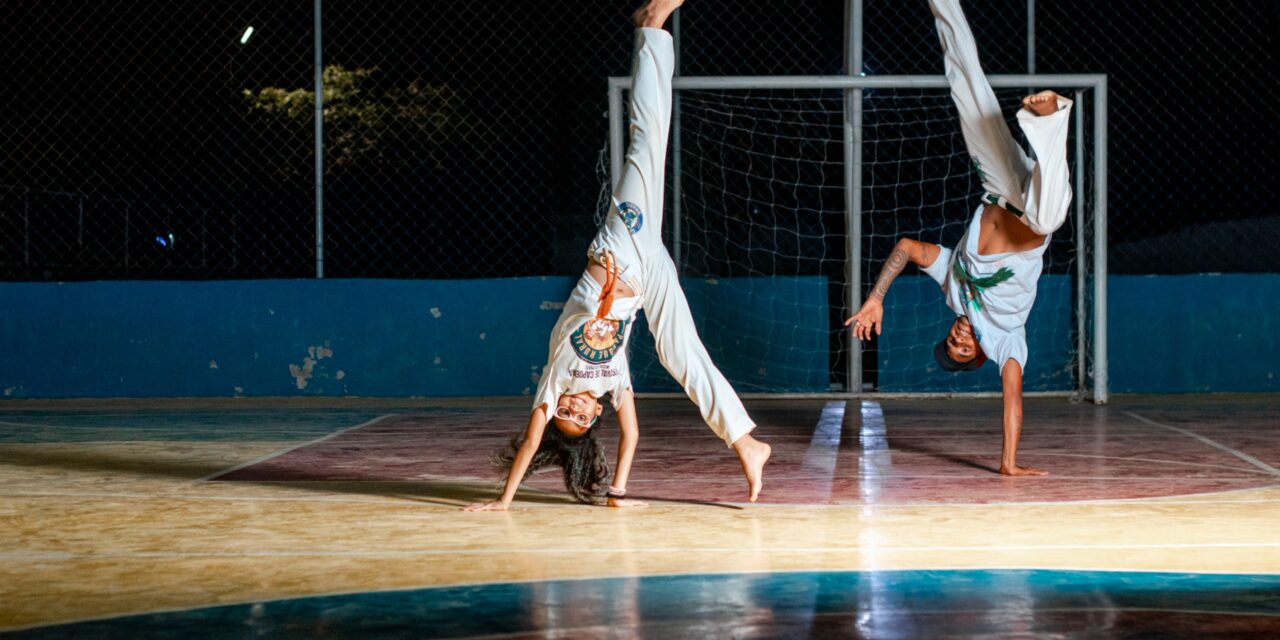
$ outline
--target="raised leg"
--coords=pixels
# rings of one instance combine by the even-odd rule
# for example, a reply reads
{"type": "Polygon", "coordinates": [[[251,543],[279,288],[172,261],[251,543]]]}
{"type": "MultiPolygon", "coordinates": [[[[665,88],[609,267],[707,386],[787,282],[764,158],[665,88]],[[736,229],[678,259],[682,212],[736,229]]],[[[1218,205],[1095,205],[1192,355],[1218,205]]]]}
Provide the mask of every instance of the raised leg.
{"type": "Polygon", "coordinates": [[[737,453],[748,480],[750,501],[754,501],[762,486],[762,469],[771,452],[770,447],[752,437],[750,433],[756,426],[747,413],[740,399],[728,381],[715,365],[698,335],[688,303],[678,281],[674,265],[668,255],[650,259],[646,269],[647,285],[644,292],[644,308],[650,329],[654,336],[659,359],[668,372],[684,389],[689,398],[697,405],[706,424],[737,453]]]}
{"type": "Polygon", "coordinates": [[[612,232],[631,234],[641,255],[665,249],[662,240],[663,207],[665,186],[665,167],[671,115],[672,94],[671,83],[674,63],[671,35],[662,29],[642,28],[637,31],[632,86],[629,93],[630,139],[621,175],[616,182],[613,194],[616,211],[612,212],[606,222],[612,232]]]}
{"type": "Polygon", "coordinates": [[[987,192],[1005,198],[1018,209],[1022,209],[1023,188],[1030,174],[1032,163],[1012,135],[996,97],[981,67],[974,38],[958,0],[929,0],[944,53],[945,74],[949,81],[954,102],[958,111],[964,140],[987,192]]]}

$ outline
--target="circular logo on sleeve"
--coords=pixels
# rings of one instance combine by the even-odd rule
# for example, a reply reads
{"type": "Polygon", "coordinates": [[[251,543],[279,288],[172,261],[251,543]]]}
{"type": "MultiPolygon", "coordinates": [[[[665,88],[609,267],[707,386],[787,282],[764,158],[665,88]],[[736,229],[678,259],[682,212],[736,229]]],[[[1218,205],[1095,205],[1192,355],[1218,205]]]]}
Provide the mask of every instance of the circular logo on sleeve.
{"type": "Polygon", "coordinates": [[[616,354],[625,342],[625,334],[629,321],[620,321],[593,318],[588,320],[570,336],[570,341],[578,357],[591,364],[600,364],[609,362],[616,354]]]}
{"type": "Polygon", "coordinates": [[[644,216],[639,207],[633,203],[629,202],[622,202],[618,204],[618,209],[625,225],[633,235],[639,232],[643,225],[644,216]]]}

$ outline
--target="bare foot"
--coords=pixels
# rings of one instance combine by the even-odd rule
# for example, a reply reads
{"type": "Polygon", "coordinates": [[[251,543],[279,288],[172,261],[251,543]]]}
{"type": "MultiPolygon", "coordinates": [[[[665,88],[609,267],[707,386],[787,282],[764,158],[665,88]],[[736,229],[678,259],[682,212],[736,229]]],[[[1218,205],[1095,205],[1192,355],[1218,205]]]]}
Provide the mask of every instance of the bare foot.
{"type": "Polygon", "coordinates": [[[633,14],[633,21],[636,27],[662,28],[669,16],[683,4],[684,0],[650,0],[633,14]]]}
{"type": "Polygon", "coordinates": [[[1058,94],[1050,90],[1046,90],[1023,98],[1022,103],[1023,106],[1034,113],[1038,116],[1045,116],[1053,114],[1057,111],[1057,104],[1058,94]]]}
{"type": "Polygon", "coordinates": [[[1049,475],[1047,471],[1028,466],[1020,466],[1016,464],[1012,466],[1001,466],[998,473],[1008,476],[1044,476],[1049,475]]]}
{"type": "Polygon", "coordinates": [[[743,436],[733,443],[733,447],[737,453],[741,463],[749,485],[749,502],[755,502],[763,486],[763,468],[771,454],[771,447],[748,434],[743,436]]]}
{"type": "Polygon", "coordinates": [[[499,501],[491,501],[493,502],[479,503],[474,503],[464,507],[464,511],[472,512],[487,511],[508,511],[509,504],[499,501]]]}
{"type": "Polygon", "coordinates": [[[609,507],[620,508],[642,508],[650,506],[647,502],[633,499],[617,498],[607,498],[607,504],[609,507]]]}

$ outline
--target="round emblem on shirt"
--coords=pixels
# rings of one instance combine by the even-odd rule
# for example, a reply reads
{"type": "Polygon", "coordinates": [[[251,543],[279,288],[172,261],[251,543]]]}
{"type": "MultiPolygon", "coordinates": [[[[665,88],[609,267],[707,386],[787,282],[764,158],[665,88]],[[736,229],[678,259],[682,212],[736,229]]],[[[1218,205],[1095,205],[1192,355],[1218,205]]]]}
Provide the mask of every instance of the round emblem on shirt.
{"type": "Polygon", "coordinates": [[[629,202],[623,202],[618,204],[618,209],[625,225],[632,235],[639,232],[643,225],[644,217],[639,207],[633,203],[629,202]]]}
{"type": "Polygon", "coordinates": [[[571,335],[570,341],[578,357],[591,364],[600,364],[610,362],[625,342],[625,334],[629,320],[619,321],[593,318],[587,321],[571,335]]]}

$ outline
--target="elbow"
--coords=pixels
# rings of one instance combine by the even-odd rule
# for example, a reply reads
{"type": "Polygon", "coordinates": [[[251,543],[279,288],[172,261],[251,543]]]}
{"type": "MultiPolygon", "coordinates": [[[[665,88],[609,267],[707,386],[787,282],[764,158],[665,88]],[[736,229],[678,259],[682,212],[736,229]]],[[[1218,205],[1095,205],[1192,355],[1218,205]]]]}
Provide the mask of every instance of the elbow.
{"type": "Polygon", "coordinates": [[[938,254],[930,252],[931,244],[926,242],[906,237],[902,237],[897,241],[896,250],[900,251],[907,256],[909,261],[921,268],[925,268],[931,266],[938,254]]]}
{"type": "Polygon", "coordinates": [[[530,459],[535,455],[541,444],[541,438],[536,439],[527,437],[521,445],[518,452],[520,456],[530,459]]]}
{"type": "Polygon", "coordinates": [[[630,442],[636,442],[639,438],[639,429],[635,426],[631,426],[629,427],[622,427],[620,430],[622,438],[630,442]]]}
{"type": "Polygon", "coordinates": [[[914,262],[917,260],[918,252],[916,249],[918,242],[913,239],[906,237],[900,237],[895,245],[894,253],[900,253],[906,256],[910,260],[914,262]]]}

